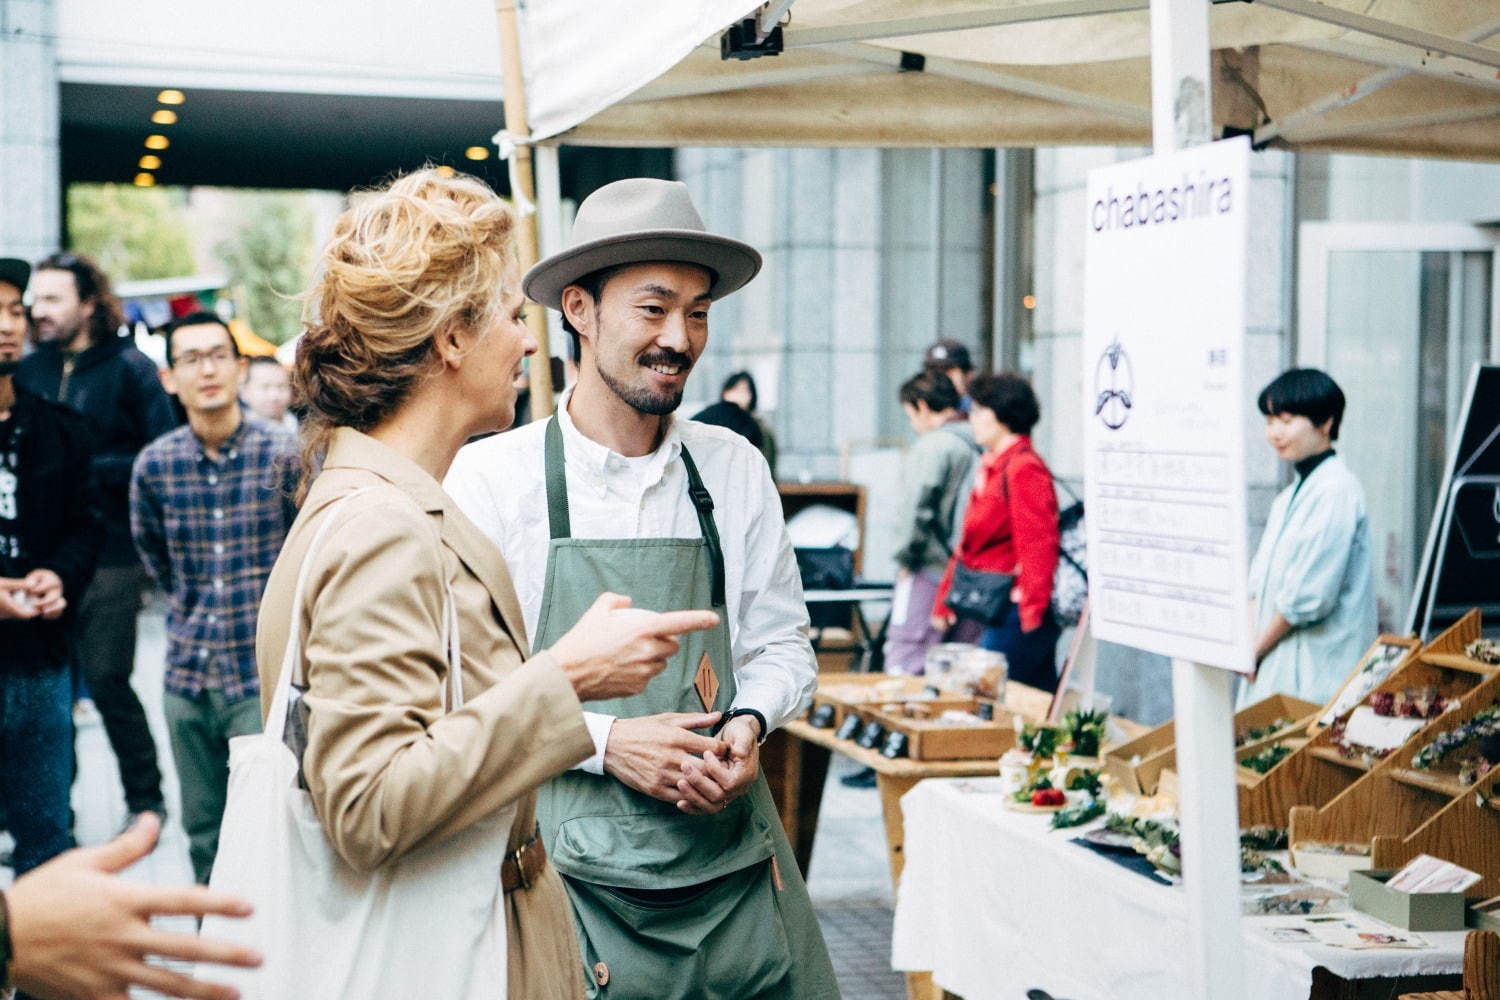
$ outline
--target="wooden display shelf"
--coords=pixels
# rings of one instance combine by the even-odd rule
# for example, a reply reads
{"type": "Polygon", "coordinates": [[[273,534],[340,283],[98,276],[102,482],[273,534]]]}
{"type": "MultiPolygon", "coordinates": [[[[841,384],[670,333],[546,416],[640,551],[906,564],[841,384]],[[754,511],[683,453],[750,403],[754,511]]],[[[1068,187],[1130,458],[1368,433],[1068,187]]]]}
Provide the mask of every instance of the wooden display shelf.
{"type": "Polygon", "coordinates": [[[1383,634],[1366,651],[1333,698],[1325,705],[1309,728],[1309,735],[1316,736],[1338,717],[1359,704],[1379,683],[1370,684],[1370,678],[1380,671],[1375,661],[1390,665],[1382,680],[1404,667],[1407,661],[1421,650],[1423,644],[1414,637],[1383,634]],[[1336,710],[1347,696],[1354,698],[1353,704],[1346,705],[1342,711],[1336,710]]]}
{"type": "Polygon", "coordinates": [[[1393,779],[1408,786],[1421,789],[1449,798],[1455,797],[1471,787],[1459,782],[1455,773],[1423,771],[1408,767],[1396,766],[1390,769],[1390,774],[1393,779]]]}
{"type": "MultiPolygon", "coordinates": [[[[1482,633],[1478,611],[1465,616],[1418,653],[1412,662],[1393,673],[1376,691],[1399,692],[1410,687],[1435,687],[1444,697],[1460,699],[1459,707],[1431,719],[1393,752],[1371,763],[1368,771],[1320,808],[1301,806],[1290,810],[1290,842],[1370,844],[1378,837],[1401,842],[1458,799],[1472,799],[1471,790],[1442,773],[1421,772],[1410,767],[1413,754],[1439,734],[1460,725],[1500,699],[1500,672],[1472,669],[1478,664],[1461,656],[1462,664],[1451,658],[1482,633]]],[[[1315,739],[1311,752],[1315,759],[1336,753],[1326,732],[1315,739]]]]}
{"type": "Polygon", "coordinates": [[[1449,652],[1424,652],[1421,656],[1424,661],[1433,665],[1485,675],[1489,675],[1500,672],[1500,666],[1488,664],[1473,659],[1461,653],[1456,654],[1449,652]]]}
{"type": "Polygon", "coordinates": [[[1485,898],[1500,894],[1500,807],[1489,797],[1499,789],[1500,769],[1495,769],[1471,786],[1459,786],[1459,791],[1440,808],[1406,836],[1378,834],[1372,838],[1372,867],[1399,869],[1419,855],[1426,854],[1449,861],[1483,875],[1483,879],[1465,892],[1467,896],[1485,898]]]}
{"type": "MultiPolygon", "coordinates": [[[[1241,826],[1266,825],[1279,828],[1292,826],[1291,814],[1302,809],[1327,807],[1400,752],[1372,761],[1344,756],[1335,744],[1330,729],[1315,722],[1309,726],[1310,741],[1273,767],[1260,782],[1239,788],[1241,826]]],[[[1479,623],[1477,612],[1437,638],[1424,649],[1417,640],[1387,634],[1379,636],[1365,653],[1340,690],[1355,682],[1372,659],[1390,647],[1400,647],[1406,650],[1386,678],[1361,697],[1359,704],[1366,703],[1370,694],[1379,691],[1399,692],[1407,687],[1433,685],[1451,695],[1470,690],[1481,677],[1469,672],[1456,673],[1421,661],[1424,650],[1450,651],[1456,646],[1460,653],[1470,632],[1478,635],[1479,623]]],[[[1314,718],[1320,719],[1329,711],[1327,707],[1314,718]]],[[[1356,705],[1342,713],[1346,719],[1356,705]]],[[[1329,706],[1339,703],[1337,695],[1329,706]]]]}
{"type": "Polygon", "coordinates": [[[1371,763],[1362,757],[1348,757],[1341,753],[1338,748],[1330,745],[1320,745],[1310,749],[1309,753],[1316,759],[1336,764],[1356,771],[1367,772],[1371,769],[1371,763]]]}

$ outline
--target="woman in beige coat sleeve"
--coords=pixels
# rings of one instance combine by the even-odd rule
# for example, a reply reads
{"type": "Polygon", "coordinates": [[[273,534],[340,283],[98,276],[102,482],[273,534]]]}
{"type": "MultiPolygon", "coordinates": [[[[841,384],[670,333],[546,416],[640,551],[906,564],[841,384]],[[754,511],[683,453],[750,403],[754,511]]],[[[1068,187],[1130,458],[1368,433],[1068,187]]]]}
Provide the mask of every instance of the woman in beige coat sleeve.
{"type": "MultiPolygon", "coordinates": [[[[453,457],[469,436],[511,424],[518,367],[537,348],[520,317],[523,301],[511,244],[512,215],[481,181],[423,170],[363,196],[338,221],[309,301],[310,322],[298,352],[295,377],[309,412],[304,427],[307,464],[321,464],[264,593],[256,643],[263,692],[273,692],[291,626],[305,630],[302,676],[294,677],[306,708],[302,773],[331,845],[355,869],[372,870],[512,804],[518,806],[505,857],[495,859],[507,906],[510,999],[577,1000],[585,991],[564,889],[535,833],[534,790],[593,752],[580,701],[637,694],[677,648],[673,635],[717,622],[712,612],[651,613],[624,609],[625,599],[606,594],[555,647],[531,657],[516,596],[501,555],[449,500],[440,484],[453,457]],[[462,649],[464,705],[448,714],[442,697],[449,661],[442,626],[448,592],[452,592],[462,649]],[[303,607],[291,607],[296,579],[313,535],[336,502],[358,489],[315,554],[303,607]]],[[[454,916],[433,913],[436,933],[454,916]]]]}

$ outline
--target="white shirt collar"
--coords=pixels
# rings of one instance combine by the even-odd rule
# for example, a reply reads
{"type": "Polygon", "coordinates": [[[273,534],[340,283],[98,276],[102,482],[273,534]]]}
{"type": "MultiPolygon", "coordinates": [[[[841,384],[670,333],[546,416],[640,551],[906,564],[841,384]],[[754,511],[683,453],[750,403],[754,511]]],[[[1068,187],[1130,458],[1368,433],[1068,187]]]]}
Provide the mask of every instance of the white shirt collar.
{"type": "MultiPolygon", "coordinates": [[[[588,437],[576,427],[567,409],[574,387],[569,387],[557,400],[557,413],[564,440],[565,451],[570,463],[579,462],[589,481],[603,483],[610,475],[624,472],[630,464],[625,457],[604,445],[588,437]]],[[[650,461],[640,470],[644,484],[648,486],[660,481],[670,463],[676,459],[682,448],[681,436],[675,415],[667,415],[666,430],[662,443],[649,455],[650,461]]]]}

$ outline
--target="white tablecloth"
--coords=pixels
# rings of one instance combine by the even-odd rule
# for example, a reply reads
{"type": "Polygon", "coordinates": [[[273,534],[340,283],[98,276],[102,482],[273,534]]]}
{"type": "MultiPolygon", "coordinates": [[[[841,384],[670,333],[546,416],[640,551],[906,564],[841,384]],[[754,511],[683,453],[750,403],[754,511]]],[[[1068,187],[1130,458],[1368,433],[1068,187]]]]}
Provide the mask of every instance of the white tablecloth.
{"type": "MultiPolygon", "coordinates": [[[[1030,987],[1070,1000],[1189,1000],[1185,906],[1181,888],[1158,884],[1070,841],[1079,830],[1049,831],[1049,816],[1017,813],[1004,807],[997,778],[924,780],[903,798],[905,864],[895,912],[892,964],[899,971],[931,971],[938,985],[968,1000],[1019,1000],[1030,987]]],[[[1464,932],[1421,933],[1435,947],[1423,950],[1346,950],[1317,945],[1272,943],[1263,928],[1297,922],[1295,917],[1258,917],[1244,919],[1247,995],[1250,1000],[1292,1000],[1309,996],[1313,969],[1319,966],[1348,979],[1420,974],[1452,974],[1461,971],[1464,932]]]]}

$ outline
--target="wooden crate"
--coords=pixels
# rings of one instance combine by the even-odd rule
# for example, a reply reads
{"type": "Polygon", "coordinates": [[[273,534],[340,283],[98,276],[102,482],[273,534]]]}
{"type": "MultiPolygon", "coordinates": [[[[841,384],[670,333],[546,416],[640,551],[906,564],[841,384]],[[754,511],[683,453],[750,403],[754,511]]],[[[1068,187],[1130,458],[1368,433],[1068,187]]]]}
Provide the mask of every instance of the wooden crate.
{"type": "Polygon", "coordinates": [[[1291,842],[1370,844],[1377,837],[1405,839],[1461,794],[1454,781],[1410,769],[1411,756],[1439,733],[1466,721],[1500,698],[1500,676],[1495,667],[1462,657],[1463,647],[1481,634],[1480,614],[1474,610],[1443,633],[1374,690],[1399,692],[1408,687],[1435,686],[1444,697],[1458,697],[1461,705],[1422,726],[1395,752],[1372,762],[1342,758],[1327,731],[1319,733],[1305,748],[1282,763],[1281,767],[1301,757],[1345,770],[1347,786],[1320,807],[1299,803],[1288,811],[1291,842]]]}
{"type": "Polygon", "coordinates": [[[1175,761],[1174,747],[1175,733],[1174,723],[1168,721],[1150,729],[1140,736],[1107,750],[1104,755],[1105,771],[1116,779],[1126,791],[1140,795],[1150,795],[1155,793],[1162,771],[1172,766],[1175,761]]]}
{"type": "Polygon", "coordinates": [[[1305,732],[1321,710],[1320,705],[1284,694],[1274,694],[1235,713],[1234,720],[1237,744],[1235,754],[1237,760],[1242,760],[1288,738],[1305,732]],[[1238,744],[1241,734],[1270,725],[1280,719],[1290,719],[1289,724],[1259,739],[1238,744]]]}
{"type": "MultiPolygon", "coordinates": [[[[1144,734],[1107,752],[1105,758],[1106,771],[1120,781],[1126,790],[1141,795],[1155,794],[1161,773],[1167,769],[1175,769],[1175,725],[1169,721],[1149,730],[1144,734]]],[[[1320,706],[1285,695],[1276,694],[1236,712],[1234,719],[1235,733],[1263,727],[1281,718],[1292,718],[1294,722],[1277,733],[1237,748],[1237,759],[1242,759],[1280,739],[1293,735],[1306,726],[1318,711],[1320,706]]],[[[1260,775],[1247,770],[1247,774],[1259,779],[1260,775]]]]}
{"type": "Polygon", "coordinates": [[[974,725],[958,725],[941,721],[936,716],[951,708],[977,714],[981,699],[970,698],[963,704],[950,704],[943,707],[932,706],[930,717],[922,717],[918,714],[929,710],[927,703],[911,702],[899,713],[876,708],[861,710],[861,714],[878,723],[888,732],[901,732],[908,738],[907,756],[914,760],[932,761],[939,760],[996,759],[1017,744],[1016,715],[1003,707],[994,707],[994,720],[974,725]]]}

